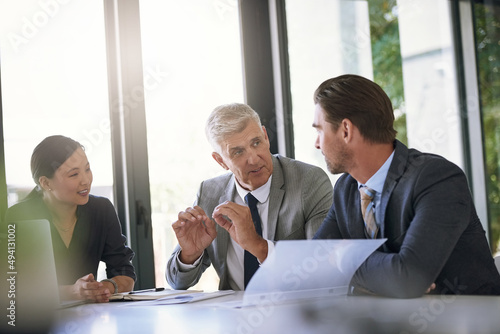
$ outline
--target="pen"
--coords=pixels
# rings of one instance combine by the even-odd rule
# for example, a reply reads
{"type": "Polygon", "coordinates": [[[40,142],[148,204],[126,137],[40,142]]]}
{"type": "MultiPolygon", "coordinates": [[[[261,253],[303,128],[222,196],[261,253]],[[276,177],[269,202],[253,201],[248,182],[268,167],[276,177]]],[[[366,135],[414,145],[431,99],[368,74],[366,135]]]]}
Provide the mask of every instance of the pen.
{"type": "Polygon", "coordinates": [[[130,294],[134,294],[150,292],[155,292],[162,291],[165,289],[162,287],[158,288],[155,288],[142,290],[132,291],[128,293],[130,294]]]}

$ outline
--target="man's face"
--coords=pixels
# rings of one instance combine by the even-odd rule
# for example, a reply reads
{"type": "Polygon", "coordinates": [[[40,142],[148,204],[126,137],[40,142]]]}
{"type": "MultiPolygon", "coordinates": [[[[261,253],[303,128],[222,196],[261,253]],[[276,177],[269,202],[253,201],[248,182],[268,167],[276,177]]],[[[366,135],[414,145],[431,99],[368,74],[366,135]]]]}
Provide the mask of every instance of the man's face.
{"type": "Polygon", "coordinates": [[[325,113],[319,104],[316,104],[315,107],[313,127],[317,130],[317,138],[314,146],[321,151],[325,158],[328,170],[333,174],[348,172],[348,167],[350,163],[352,156],[348,150],[344,140],[342,140],[342,130],[340,126],[335,132],[332,125],[325,120],[325,113]]]}
{"type": "Polygon", "coordinates": [[[238,183],[247,190],[252,191],[262,186],[267,182],[273,171],[272,157],[270,151],[270,145],[266,130],[263,126],[261,128],[257,123],[250,121],[244,130],[225,139],[221,144],[221,154],[214,152],[212,155],[217,162],[224,168],[233,172],[238,183]]]}

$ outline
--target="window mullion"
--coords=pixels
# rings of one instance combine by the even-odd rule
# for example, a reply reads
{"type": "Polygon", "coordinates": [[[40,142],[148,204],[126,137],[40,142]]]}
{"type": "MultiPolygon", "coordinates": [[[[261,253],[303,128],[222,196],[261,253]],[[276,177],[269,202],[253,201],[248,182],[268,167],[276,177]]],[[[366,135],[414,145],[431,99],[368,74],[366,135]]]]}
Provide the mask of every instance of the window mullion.
{"type": "Polygon", "coordinates": [[[106,38],[108,57],[108,75],[111,130],[114,172],[114,186],[117,209],[123,228],[127,235],[131,248],[135,251],[134,264],[136,269],[137,277],[135,288],[139,289],[155,287],[151,219],[149,173],[147,149],[147,140],[141,46],[139,7],[138,0],[126,1],[104,0],[105,12],[106,38]]]}

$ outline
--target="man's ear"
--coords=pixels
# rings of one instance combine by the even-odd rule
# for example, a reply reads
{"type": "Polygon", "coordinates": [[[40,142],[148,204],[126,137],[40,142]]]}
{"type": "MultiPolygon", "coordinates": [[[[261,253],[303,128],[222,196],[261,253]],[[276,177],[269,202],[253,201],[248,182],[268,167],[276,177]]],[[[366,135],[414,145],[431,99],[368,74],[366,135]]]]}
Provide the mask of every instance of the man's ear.
{"type": "Polygon", "coordinates": [[[269,142],[269,140],[266,128],[264,127],[266,126],[262,126],[262,130],[264,134],[265,140],[269,142]]]}
{"type": "Polygon", "coordinates": [[[226,164],[225,164],[223,159],[221,155],[216,152],[214,152],[213,151],[212,156],[217,163],[223,168],[226,170],[228,170],[229,169],[226,164]]]}
{"type": "Polygon", "coordinates": [[[340,124],[340,132],[342,136],[342,139],[347,143],[353,139],[354,130],[354,126],[352,122],[348,119],[343,119],[340,124]]]}

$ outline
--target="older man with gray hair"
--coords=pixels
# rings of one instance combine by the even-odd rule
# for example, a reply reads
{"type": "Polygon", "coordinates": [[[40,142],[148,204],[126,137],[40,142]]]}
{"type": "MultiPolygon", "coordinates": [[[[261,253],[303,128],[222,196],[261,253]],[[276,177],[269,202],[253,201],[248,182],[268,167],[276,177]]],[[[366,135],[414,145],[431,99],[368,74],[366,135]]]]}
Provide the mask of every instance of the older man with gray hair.
{"type": "Polygon", "coordinates": [[[194,205],[179,213],[177,221],[171,224],[179,243],[167,263],[166,279],[174,289],[186,289],[196,284],[207,267],[213,265],[219,277],[219,289],[243,290],[258,267],[273,250],[275,241],[281,240],[311,239],[324,219],[332,203],[333,196],[331,181],[321,168],[281,156],[271,154],[268,134],[257,113],[248,105],[235,103],[216,107],[209,117],[206,126],[207,137],[213,148],[212,156],[228,173],[202,182],[194,205]]]}

